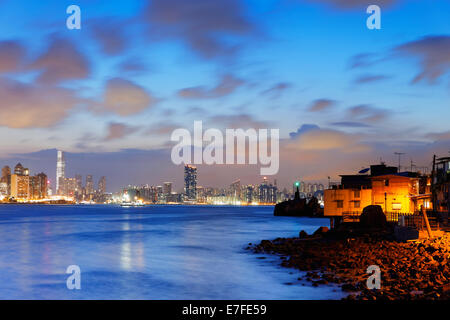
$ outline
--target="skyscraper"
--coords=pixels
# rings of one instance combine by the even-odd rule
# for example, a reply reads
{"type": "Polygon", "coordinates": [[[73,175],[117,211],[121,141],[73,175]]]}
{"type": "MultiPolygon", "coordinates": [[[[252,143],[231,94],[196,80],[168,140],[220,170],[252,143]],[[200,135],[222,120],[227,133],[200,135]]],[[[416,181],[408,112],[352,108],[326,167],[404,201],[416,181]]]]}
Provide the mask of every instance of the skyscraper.
{"type": "Polygon", "coordinates": [[[10,194],[11,176],[11,170],[9,166],[6,166],[2,168],[2,175],[0,181],[1,184],[2,182],[3,190],[2,194],[5,196],[9,196],[10,194]]]}
{"type": "Polygon", "coordinates": [[[64,182],[65,174],[65,161],[64,152],[59,150],[57,152],[57,162],[56,181],[56,190],[57,194],[62,194],[62,186],[64,182]]]}
{"type": "Polygon", "coordinates": [[[163,191],[165,196],[167,197],[168,196],[172,193],[172,182],[164,182],[164,187],[163,191]]]}
{"type": "Polygon", "coordinates": [[[106,193],[106,177],[104,176],[102,176],[99,181],[98,184],[98,192],[102,195],[106,193]]]}
{"type": "Polygon", "coordinates": [[[235,200],[241,200],[241,182],[239,178],[238,180],[234,181],[230,186],[230,197],[231,197],[235,200]]]}
{"type": "Polygon", "coordinates": [[[15,166],[14,170],[14,174],[19,175],[29,175],[29,170],[28,168],[24,168],[21,163],[19,163],[15,166]]]}
{"type": "Polygon", "coordinates": [[[29,192],[30,196],[29,197],[33,199],[41,199],[46,198],[48,189],[47,186],[48,186],[48,182],[47,177],[45,173],[40,173],[32,177],[30,177],[29,182],[30,183],[29,188],[29,192]]]}
{"type": "Polygon", "coordinates": [[[196,166],[186,165],[184,169],[185,191],[186,196],[188,200],[194,201],[197,200],[197,170],[196,166]]]}
{"type": "Polygon", "coordinates": [[[87,175],[86,178],[86,194],[89,195],[93,194],[94,193],[94,189],[93,176],[91,175],[87,175]]]}
{"type": "Polygon", "coordinates": [[[78,174],[77,175],[76,173],[75,178],[77,182],[77,190],[80,194],[81,192],[83,187],[82,182],[82,175],[78,174]]]}

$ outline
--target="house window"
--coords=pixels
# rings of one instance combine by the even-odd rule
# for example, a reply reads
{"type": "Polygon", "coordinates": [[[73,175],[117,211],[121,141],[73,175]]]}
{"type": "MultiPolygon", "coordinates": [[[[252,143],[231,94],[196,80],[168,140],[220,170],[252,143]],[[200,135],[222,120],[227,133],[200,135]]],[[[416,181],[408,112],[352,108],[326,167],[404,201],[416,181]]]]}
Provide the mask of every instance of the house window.
{"type": "Polygon", "coordinates": [[[354,208],[360,208],[361,204],[361,201],[354,201],[354,208]]]}
{"type": "Polygon", "coordinates": [[[337,200],[337,208],[343,208],[343,200],[337,200]]]}
{"type": "Polygon", "coordinates": [[[389,186],[389,179],[386,179],[385,182],[385,186],[389,186]]]}
{"type": "Polygon", "coordinates": [[[360,190],[355,190],[354,193],[354,198],[360,198],[361,197],[361,193],[360,190]]]}
{"type": "Polygon", "coordinates": [[[400,203],[392,203],[392,209],[395,210],[401,210],[402,208],[402,204],[400,203]]]}

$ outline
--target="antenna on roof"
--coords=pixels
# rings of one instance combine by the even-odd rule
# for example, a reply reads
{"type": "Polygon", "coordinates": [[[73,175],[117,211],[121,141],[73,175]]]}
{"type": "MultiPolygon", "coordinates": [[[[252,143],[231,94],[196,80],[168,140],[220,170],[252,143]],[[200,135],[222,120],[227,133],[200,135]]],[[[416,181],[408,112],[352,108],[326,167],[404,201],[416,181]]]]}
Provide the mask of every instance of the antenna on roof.
{"type": "Polygon", "coordinates": [[[402,171],[401,170],[401,156],[407,153],[395,152],[394,153],[396,156],[397,154],[399,159],[398,168],[398,172],[402,171]]]}

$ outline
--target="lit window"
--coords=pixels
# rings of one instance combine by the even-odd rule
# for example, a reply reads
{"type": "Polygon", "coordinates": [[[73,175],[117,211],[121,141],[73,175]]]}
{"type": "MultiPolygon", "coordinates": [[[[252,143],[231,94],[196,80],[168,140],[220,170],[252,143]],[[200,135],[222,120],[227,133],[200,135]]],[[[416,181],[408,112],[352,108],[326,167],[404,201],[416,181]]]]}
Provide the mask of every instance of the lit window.
{"type": "Polygon", "coordinates": [[[343,208],[343,200],[337,200],[337,208],[343,208]]]}
{"type": "Polygon", "coordinates": [[[360,192],[361,194],[360,190],[355,190],[354,193],[354,198],[360,198],[361,197],[360,192]]]}
{"type": "Polygon", "coordinates": [[[360,208],[361,204],[361,201],[354,201],[354,208],[360,208]]]}
{"type": "Polygon", "coordinates": [[[401,210],[402,208],[402,204],[400,203],[393,203],[392,205],[392,209],[395,210],[401,210]]]}

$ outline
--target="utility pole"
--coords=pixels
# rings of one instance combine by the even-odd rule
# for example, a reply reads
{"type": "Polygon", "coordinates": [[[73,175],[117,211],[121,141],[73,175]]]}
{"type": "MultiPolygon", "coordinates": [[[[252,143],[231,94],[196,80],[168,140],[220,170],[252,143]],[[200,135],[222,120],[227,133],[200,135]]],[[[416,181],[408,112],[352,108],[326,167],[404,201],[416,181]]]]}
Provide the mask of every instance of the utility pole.
{"type": "Polygon", "coordinates": [[[411,172],[413,172],[413,167],[416,167],[411,157],[411,172]]]}
{"type": "Polygon", "coordinates": [[[396,152],[393,154],[398,155],[398,160],[399,158],[398,165],[398,172],[402,171],[401,170],[401,156],[405,154],[406,153],[396,152]]]}
{"type": "Polygon", "coordinates": [[[436,188],[435,184],[436,176],[436,155],[434,155],[433,158],[433,163],[431,177],[431,186],[432,196],[433,212],[436,212],[436,206],[437,202],[436,195],[436,188]]]}

